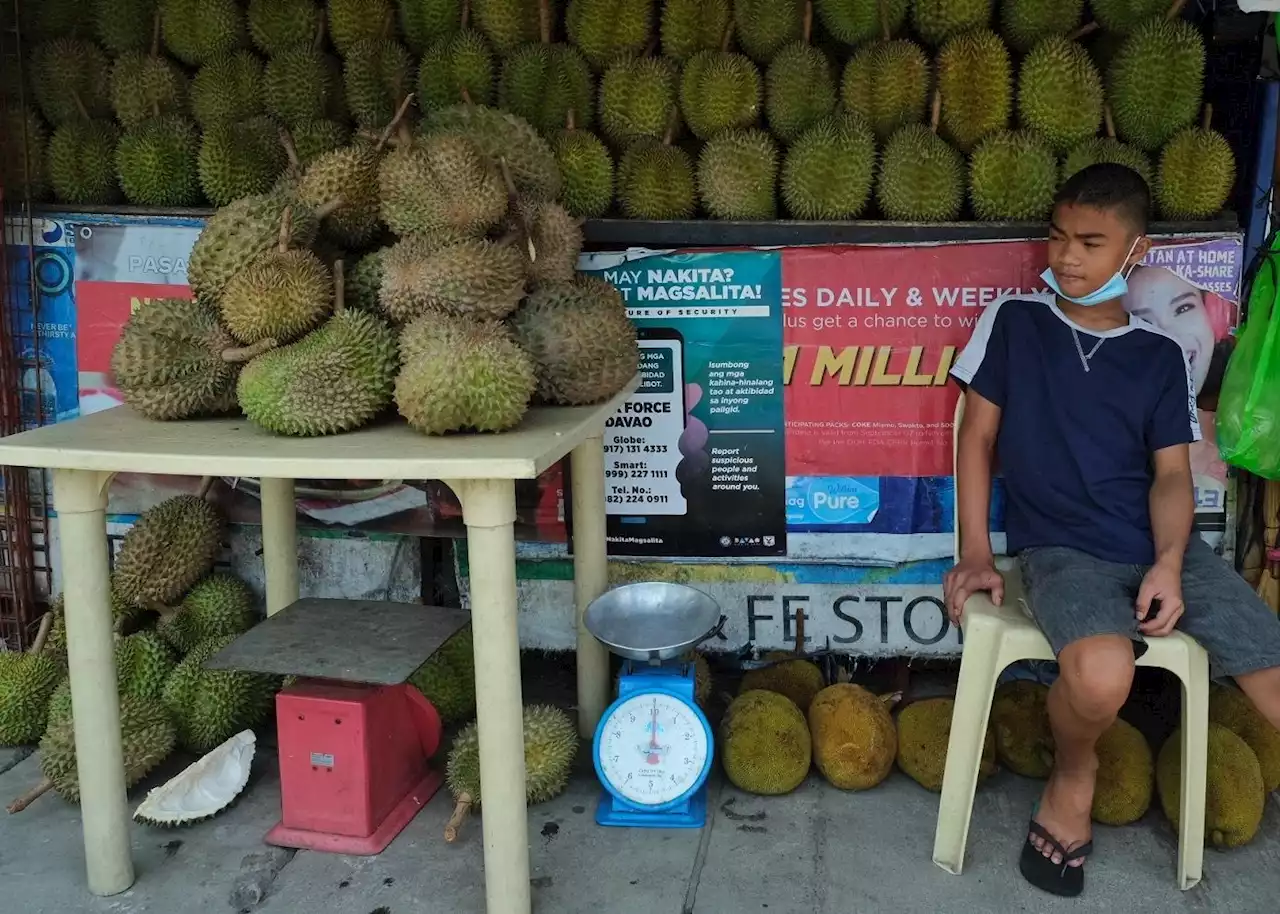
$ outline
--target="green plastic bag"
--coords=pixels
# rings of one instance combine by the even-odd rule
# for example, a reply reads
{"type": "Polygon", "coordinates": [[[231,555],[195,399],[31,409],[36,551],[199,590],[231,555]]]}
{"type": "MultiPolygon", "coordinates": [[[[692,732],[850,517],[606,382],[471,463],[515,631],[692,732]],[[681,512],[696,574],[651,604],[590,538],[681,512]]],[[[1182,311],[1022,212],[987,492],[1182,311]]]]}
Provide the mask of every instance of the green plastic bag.
{"type": "Polygon", "coordinates": [[[1280,235],[1273,235],[1253,278],[1245,321],[1223,377],[1216,418],[1216,434],[1219,453],[1224,462],[1267,479],[1280,479],[1280,314],[1275,306],[1280,289],[1280,235]]]}

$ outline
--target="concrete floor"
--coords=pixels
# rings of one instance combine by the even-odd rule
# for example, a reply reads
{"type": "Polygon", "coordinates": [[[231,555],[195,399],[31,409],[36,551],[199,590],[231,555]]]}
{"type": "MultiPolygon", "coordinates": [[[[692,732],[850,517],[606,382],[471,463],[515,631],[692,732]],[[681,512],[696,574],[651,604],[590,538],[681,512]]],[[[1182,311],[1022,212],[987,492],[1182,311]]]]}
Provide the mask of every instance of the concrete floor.
{"type": "MultiPolygon", "coordinates": [[[[770,914],[970,914],[1067,911],[1096,912],[1122,905],[1126,913],[1256,914],[1273,911],[1280,892],[1280,801],[1271,800],[1262,834],[1246,849],[1207,853],[1205,882],[1192,892],[1179,893],[1174,881],[1175,837],[1158,812],[1128,829],[1098,829],[1086,895],[1075,902],[1059,901],[1030,889],[1017,874],[1016,857],[1026,817],[1039,786],[1004,772],[984,786],[976,803],[966,871],[960,878],[943,873],[930,862],[936,798],[897,772],[875,791],[843,795],[815,776],[792,795],[776,799],[745,796],[718,778],[712,787],[710,827],[701,831],[650,832],[598,828],[592,818],[598,793],[583,751],[579,773],[565,795],[529,811],[535,910],[547,914],[726,914],[766,910],[770,914]]],[[[261,839],[278,814],[279,788],[270,747],[260,754],[254,781],[239,803],[214,820],[183,831],[132,830],[138,881],[129,892],[102,900],[86,894],[77,810],[51,793],[0,826],[0,909],[14,914],[262,912],[272,914],[484,914],[480,822],[470,819],[457,845],[446,845],[441,836],[452,805],[443,790],[383,854],[375,858],[352,858],[268,848],[261,839]]],[[[40,779],[35,759],[0,756],[0,800],[15,796],[40,779]]],[[[130,797],[135,806],[145,793],[145,784],[130,797]]]]}

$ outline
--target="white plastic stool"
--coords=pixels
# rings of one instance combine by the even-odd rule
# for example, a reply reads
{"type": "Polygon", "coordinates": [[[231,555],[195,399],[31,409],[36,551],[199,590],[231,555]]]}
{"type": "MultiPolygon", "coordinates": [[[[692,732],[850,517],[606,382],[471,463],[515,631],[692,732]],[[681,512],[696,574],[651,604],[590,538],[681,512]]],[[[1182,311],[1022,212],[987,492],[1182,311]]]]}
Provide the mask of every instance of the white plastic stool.
{"type": "MultiPolygon", "coordinates": [[[[1055,660],[1050,645],[1022,607],[1025,593],[1017,569],[1003,572],[1005,583],[1003,606],[995,607],[987,593],[976,594],[967,600],[962,621],[963,650],[937,820],[933,860],[940,868],[957,875],[961,873],[988,720],[998,676],[1009,664],[1022,660],[1055,660]]],[[[1208,655],[1193,639],[1178,631],[1167,637],[1148,639],[1149,648],[1137,664],[1170,670],[1182,682],[1182,773],[1179,824],[1178,883],[1183,890],[1193,888],[1201,879],[1203,861],[1209,689],[1208,655]]],[[[957,404],[953,430],[953,456],[964,408],[963,394],[957,404]]],[[[956,523],[955,556],[959,557],[959,529],[956,523]]]]}

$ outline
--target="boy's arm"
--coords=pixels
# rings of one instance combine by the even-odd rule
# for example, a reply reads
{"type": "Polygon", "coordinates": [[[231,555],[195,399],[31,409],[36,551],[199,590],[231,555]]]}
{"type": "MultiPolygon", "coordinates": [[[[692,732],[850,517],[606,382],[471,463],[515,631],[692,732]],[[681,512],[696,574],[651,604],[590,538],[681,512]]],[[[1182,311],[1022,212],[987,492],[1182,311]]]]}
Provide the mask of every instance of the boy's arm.
{"type": "Polygon", "coordinates": [[[999,428],[1001,408],[971,389],[967,394],[964,414],[959,431],[957,449],[957,522],[961,531],[960,562],[977,562],[989,565],[993,560],[989,531],[989,519],[993,456],[999,428]]]}
{"type": "Polygon", "coordinates": [[[1165,566],[1180,575],[1183,557],[1192,531],[1195,510],[1194,491],[1188,445],[1183,444],[1162,448],[1153,455],[1154,477],[1149,496],[1149,506],[1157,565],[1165,566]]]}

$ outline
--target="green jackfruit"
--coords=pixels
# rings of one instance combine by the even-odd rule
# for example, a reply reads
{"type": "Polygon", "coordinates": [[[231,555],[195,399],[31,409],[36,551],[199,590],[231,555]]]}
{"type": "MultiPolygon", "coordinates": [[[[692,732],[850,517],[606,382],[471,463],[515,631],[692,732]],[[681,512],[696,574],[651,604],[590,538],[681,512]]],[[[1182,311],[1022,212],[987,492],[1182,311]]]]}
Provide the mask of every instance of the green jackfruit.
{"type": "Polygon", "coordinates": [[[110,61],[100,47],[87,40],[64,38],[39,45],[33,49],[30,62],[32,95],[45,120],[54,127],[86,119],[110,118],[112,114],[110,88],[110,61]]]}
{"type": "Polygon", "coordinates": [[[1102,79],[1085,49],[1078,44],[1062,38],[1050,38],[1039,43],[1023,60],[1018,85],[1018,111],[1021,123],[1045,137],[1059,153],[1065,153],[1080,143],[1095,136],[1103,121],[1104,97],[1102,79]]]}
{"type": "Polygon", "coordinates": [[[785,695],[803,712],[807,712],[813,699],[825,686],[821,671],[814,663],[800,658],[794,658],[776,663],[770,666],[749,670],[744,674],[739,687],[739,694],[755,690],[763,690],[785,695]]]}
{"type": "MultiPolygon", "coordinates": [[[[1214,847],[1229,848],[1244,846],[1253,840],[1261,824],[1266,802],[1266,795],[1261,768],[1256,755],[1246,742],[1226,727],[1211,722],[1208,731],[1208,768],[1205,801],[1205,840],[1214,847]]],[[[1156,784],[1163,812],[1176,829],[1179,824],[1182,756],[1181,747],[1181,729],[1173,732],[1160,749],[1156,767],[1156,784]]]]}
{"type": "Polygon", "coordinates": [[[1117,719],[1099,738],[1096,749],[1099,764],[1092,806],[1093,821],[1114,826],[1126,825],[1137,821],[1145,815],[1152,801],[1155,779],[1154,756],[1143,734],[1123,719],[1117,719]]]}
{"type": "Polygon", "coordinates": [[[235,123],[213,124],[204,131],[198,156],[198,164],[200,184],[208,201],[215,206],[224,206],[236,199],[265,192],[270,189],[287,165],[285,150],[280,141],[277,127],[268,117],[260,116],[235,123]]]}
{"type": "Polygon", "coordinates": [[[734,21],[738,43],[744,53],[762,66],[767,65],[782,47],[801,38],[803,31],[805,4],[802,0],[737,0],[734,4],[734,21]]]}
{"type": "Polygon", "coordinates": [[[239,50],[249,44],[243,9],[235,0],[160,0],[163,41],[169,52],[185,65],[196,67],[208,63],[221,55],[239,50]]]}
{"type": "Polygon", "coordinates": [[[406,42],[414,52],[421,54],[436,44],[447,41],[463,29],[462,6],[457,0],[398,0],[401,30],[406,42]]]}
{"type": "Polygon", "coordinates": [[[640,138],[662,139],[678,116],[677,101],[678,70],[673,62],[655,58],[621,61],[610,66],[603,75],[600,86],[600,120],[602,132],[615,145],[621,147],[640,138]]]}
{"type": "Polygon", "coordinates": [[[1051,770],[1054,757],[1054,744],[1046,707],[1048,687],[1036,682],[1014,680],[999,686],[994,694],[991,715],[996,741],[996,750],[1001,764],[1020,776],[1039,779],[1047,778],[1051,770]]]}
{"type": "Polygon", "coordinates": [[[950,39],[965,32],[976,29],[986,29],[991,22],[994,4],[994,0],[912,0],[912,19],[917,33],[926,44],[936,47],[942,45],[950,39]]]}
{"type": "MultiPolygon", "coordinates": [[[[897,719],[897,747],[896,762],[900,770],[926,789],[935,792],[940,792],[942,788],[954,710],[954,699],[941,697],[915,701],[903,708],[897,719]]],[[[980,783],[992,777],[997,771],[994,735],[988,726],[978,771],[980,783]]]]}
{"type": "Polygon", "coordinates": [[[970,161],[970,198],[974,213],[981,221],[1032,221],[1048,217],[1053,206],[1053,197],[1058,185],[1058,162],[1049,143],[1031,130],[1000,131],[984,139],[974,151],[970,161]]]}
{"type": "Polygon", "coordinates": [[[1138,26],[1119,48],[1107,71],[1107,91],[1119,138],[1151,153],[1168,142],[1178,130],[1193,123],[1201,109],[1206,57],[1204,41],[1196,27],[1187,21],[1155,19],[1138,26]]]}
{"type": "Polygon", "coordinates": [[[698,164],[698,192],[704,207],[713,218],[740,220],[766,220],[776,218],[777,210],[776,188],[779,166],[779,153],[776,143],[769,134],[758,129],[728,131],[712,139],[702,149],[698,164]]]}
{"type": "Polygon", "coordinates": [[[333,46],[345,59],[359,42],[373,42],[385,38],[394,26],[396,16],[391,0],[327,0],[329,35],[333,46]]]}
{"type": "Polygon", "coordinates": [[[616,61],[641,54],[652,38],[656,24],[654,0],[568,0],[565,16],[565,30],[570,41],[578,47],[593,70],[600,72],[616,61]]]}
{"type": "Polygon", "coordinates": [[[931,66],[920,46],[908,40],[873,43],[857,51],[846,66],[841,83],[841,99],[845,109],[866,119],[870,124],[879,140],[885,141],[904,125],[923,122],[928,104],[928,95],[931,79],[931,66]]]}
{"type": "Polygon", "coordinates": [[[310,46],[314,41],[321,8],[312,0],[249,0],[247,7],[247,25],[249,34],[254,44],[264,55],[271,56],[284,52],[295,46],[310,46]]]}
{"type": "Polygon", "coordinates": [[[149,118],[162,114],[182,115],[186,109],[188,89],[188,79],[177,66],[161,57],[152,56],[139,52],[129,52],[116,60],[111,72],[111,89],[113,105],[117,118],[125,128],[136,126],[149,118]]]}
{"type": "Polygon", "coordinates": [[[812,742],[804,714],[787,698],[774,692],[756,690],[740,694],[731,702],[721,722],[718,742],[722,764],[727,777],[739,790],[758,795],[783,795],[795,790],[808,776],[812,758],[812,742]]]}
{"type": "Polygon", "coordinates": [[[941,132],[963,152],[971,152],[982,139],[1008,126],[1013,107],[1013,72],[1009,51],[993,32],[981,30],[962,34],[947,42],[939,54],[937,64],[938,87],[942,98],[941,132]]]}
{"type": "Polygon", "coordinates": [[[1236,171],[1235,154],[1227,140],[1220,133],[1206,127],[1187,127],[1175,134],[1160,153],[1155,195],[1161,213],[1169,220],[1206,219],[1217,215],[1227,202],[1235,185],[1236,171]]]}
{"type": "Polygon", "coordinates": [[[732,12],[730,0],[666,0],[662,7],[660,25],[661,51],[664,58],[683,63],[699,51],[719,49],[732,21],[732,12]]]}
{"type": "Polygon", "coordinates": [[[807,716],[812,737],[814,763],[827,781],[840,790],[864,790],[878,785],[890,773],[897,755],[897,731],[887,704],[864,688],[850,683],[838,683],[825,688],[816,695],[810,705],[807,716]]]}
{"type": "Polygon", "coordinates": [[[495,61],[492,51],[481,33],[473,29],[465,29],[430,45],[423,55],[418,69],[417,102],[421,110],[428,111],[457,104],[463,97],[463,91],[474,103],[491,104],[495,96],[495,61]]]}
{"type": "Polygon", "coordinates": [[[1001,0],[999,14],[1000,32],[1014,52],[1024,53],[1047,38],[1066,37],[1075,31],[1079,25],[1083,14],[1084,0],[1001,0]]]}
{"type": "Polygon", "coordinates": [[[694,135],[701,140],[706,140],[723,131],[738,128],[750,127],[758,123],[763,99],[763,87],[760,73],[750,59],[742,55],[719,51],[703,51],[695,54],[683,67],[680,86],[680,105],[685,121],[694,135]]]}
{"type": "Polygon", "coordinates": [[[1265,792],[1270,793],[1280,787],[1280,731],[1263,717],[1251,700],[1237,688],[1213,683],[1210,693],[1209,718],[1211,722],[1227,728],[1247,743],[1259,761],[1265,792]]]}
{"type": "Polygon", "coordinates": [[[200,143],[198,131],[194,123],[183,117],[170,115],[148,120],[136,127],[125,131],[117,146],[116,162],[121,186],[128,201],[136,205],[163,207],[193,206],[201,200],[201,191],[198,160],[200,143]]]}
{"type": "Polygon", "coordinates": [[[66,124],[55,130],[48,147],[48,171],[56,199],[60,202],[75,204],[106,205],[119,202],[124,198],[116,173],[115,154],[121,133],[115,124],[107,119],[66,124]]]}
{"type": "Polygon", "coordinates": [[[270,717],[279,683],[279,677],[235,670],[204,669],[203,664],[235,640],[236,635],[228,635],[199,642],[177,665],[164,684],[162,695],[163,704],[176,723],[178,738],[182,746],[190,751],[203,754],[211,750],[241,730],[259,725],[270,717]]]}
{"type": "Polygon", "coordinates": [[[902,28],[906,20],[911,0],[815,0],[814,5],[817,16],[825,28],[836,40],[851,46],[861,45],[876,38],[888,39],[902,28]]]}
{"type": "Polygon", "coordinates": [[[598,137],[586,130],[568,129],[555,134],[552,139],[553,150],[560,167],[563,183],[561,198],[567,211],[578,218],[599,218],[607,212],[613,200],[615,171],[614,162],[609,150],[598,137]]]}
{"type": "Polygon", "coordinates": [[[263,97],[264,70],[262,61],[248,50],[216,56],[199,69],[191,82],[189,96],[191,112],[199,125],[206,129],[216,123],[241,121],[266,112],[263,97]]]}
{"type": "Polygon", "coordinates": [[[803,133],[787,152],[783,163],[780,185],[781,195],[787,211],[796,219],[819,220],[841,220],[858,218],[870,200],[874,179],[876,160],[875,136],[865,122],[857,115],[839,114],[821,120],[803,133]]]}
{"type": "MultiPolygon", "coordinates": [[[[526,120],[545,136],[564,126],[569,112],[573,110],[576,121],[586,128],[592,125],[595,113],[595,85],[586,60],[577,48],[566,44],[531,44],[518,50],[503,62],[498,92],[498,106],[526,120]]],[[[472,101],[481,101],[473,96],[472,101]]]]}
{"type": "Polygon", "coordinates": [[[697,209],[697,192],[695,167],[687,152],[682,148],[651,140],[642,140],[629,146],[619,162],[616,175],[617,196],[621,210],[629,219],[674,220],[691,218],[697,209]]]}

